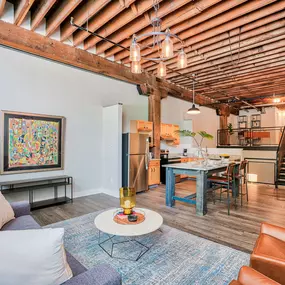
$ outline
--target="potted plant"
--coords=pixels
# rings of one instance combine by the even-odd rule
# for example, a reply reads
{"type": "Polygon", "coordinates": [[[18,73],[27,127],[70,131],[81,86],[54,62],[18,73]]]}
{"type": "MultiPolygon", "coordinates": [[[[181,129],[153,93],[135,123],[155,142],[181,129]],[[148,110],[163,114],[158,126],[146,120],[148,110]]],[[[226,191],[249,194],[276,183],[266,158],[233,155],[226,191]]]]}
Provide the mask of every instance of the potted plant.
{"type": "Polygon", "coordinates": [[[207,146],[205,152],[202,148],[202,144],[204,139],[212,140],[213,138],[213,136],[204,131],[193,132],[188,130],[178,130],[177,133],[178,133],[182,136],[187,137],[192,137],[195,142],[197,146],[198,150],[198,157],[200,157],[204,159],[205,161],[205,157],[204,153],[205,153],[207,157],[207,146]],[[196,138],[197,133],[200,137],[200,140],[196,138]]]}

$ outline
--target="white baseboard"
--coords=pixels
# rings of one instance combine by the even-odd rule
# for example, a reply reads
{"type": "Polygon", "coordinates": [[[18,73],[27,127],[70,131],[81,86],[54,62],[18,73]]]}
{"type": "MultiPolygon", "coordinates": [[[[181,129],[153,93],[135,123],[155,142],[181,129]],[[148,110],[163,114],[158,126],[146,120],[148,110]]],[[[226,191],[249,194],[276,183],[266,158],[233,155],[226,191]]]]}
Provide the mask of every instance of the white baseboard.
{"type": "Polygon", "coordinates": [[[115,190],[108,189],[104,188],[99,189],[101,190],[100,192],[114,197],[119,198],[119,189],[115,190]]]}
{"type": "Polygon", "coordinates": [[[74,193],[74,198],[76,198],[86,196],[97,194],[102,192],[100,188],[98,189],[92,189],[80,191],[77,192],[76,190],[74,193]]]}

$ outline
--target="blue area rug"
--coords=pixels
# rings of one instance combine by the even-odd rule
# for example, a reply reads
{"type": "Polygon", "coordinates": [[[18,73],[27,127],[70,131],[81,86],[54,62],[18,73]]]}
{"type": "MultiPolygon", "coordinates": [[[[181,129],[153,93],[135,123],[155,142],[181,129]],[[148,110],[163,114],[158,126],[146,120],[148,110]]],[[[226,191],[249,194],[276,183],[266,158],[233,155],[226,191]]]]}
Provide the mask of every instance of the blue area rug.
{"type": "MultiPolygon", "coordinates": [[[[114,267],[122,276],[124,285],[184,285],[197,284],[201,285],[228,284],[232,279],[236,279],[241,265],[249,265],[249,254],[209,241],[164,225],[162,227],[162,233],[158,231],[152,234],[137,239],[150,246],[153,245],[151,249],[137,262],[119,259],[114,259],[108,256],[98,245],[98,231],[95,227],[94,223],[94,219],[99,212],[93,213],[47,226],[54,228],[63,227],[65,230],[65,248],[87,268],[91,268],[99,264],[106,263],[114,267]]],[[[137,255],[140,250],[137,246],[124,243],[116,246],[114,253],[127,258],[137,255]]],[[[105,246],[107,250],[110,245],[107,241],[105,246]]]]}

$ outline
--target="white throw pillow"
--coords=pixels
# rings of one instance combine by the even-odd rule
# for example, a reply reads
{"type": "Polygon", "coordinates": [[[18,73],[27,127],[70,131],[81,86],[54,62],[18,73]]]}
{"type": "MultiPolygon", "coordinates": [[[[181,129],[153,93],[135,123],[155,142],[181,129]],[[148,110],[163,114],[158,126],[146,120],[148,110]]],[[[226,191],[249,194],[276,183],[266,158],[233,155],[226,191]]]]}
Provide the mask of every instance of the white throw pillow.
{"type": "Polygon", "coordinates": [[[11,206],[7,200],[5,198],[1,192],[0,193],[0,229],[7,223],[13,219],[14,219],[14,212],[11,206]]]}
{"type": "Polygon", "coordinates": [[[6,231],[0,232],[0,285],[58,285],[63,283],[72,277],[72,272],[67,262],[63,243],[64,229],[42,229],[34,230],[6,231]]]}

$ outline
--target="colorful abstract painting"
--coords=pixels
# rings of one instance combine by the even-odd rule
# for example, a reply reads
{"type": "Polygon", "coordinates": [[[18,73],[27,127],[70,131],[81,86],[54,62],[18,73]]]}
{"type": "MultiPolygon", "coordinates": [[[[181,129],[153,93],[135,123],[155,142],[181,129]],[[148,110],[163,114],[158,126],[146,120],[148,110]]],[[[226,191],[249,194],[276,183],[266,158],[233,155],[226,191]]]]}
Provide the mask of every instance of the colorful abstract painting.
{"type": "Polygon", "coordinates": [[[34,115],[25,115],[9,113],[4,113],[4,171],[36,170],[43,169],[57,168],[61,167],[61,142],[62,118],[41,117],[34,115]]]}

